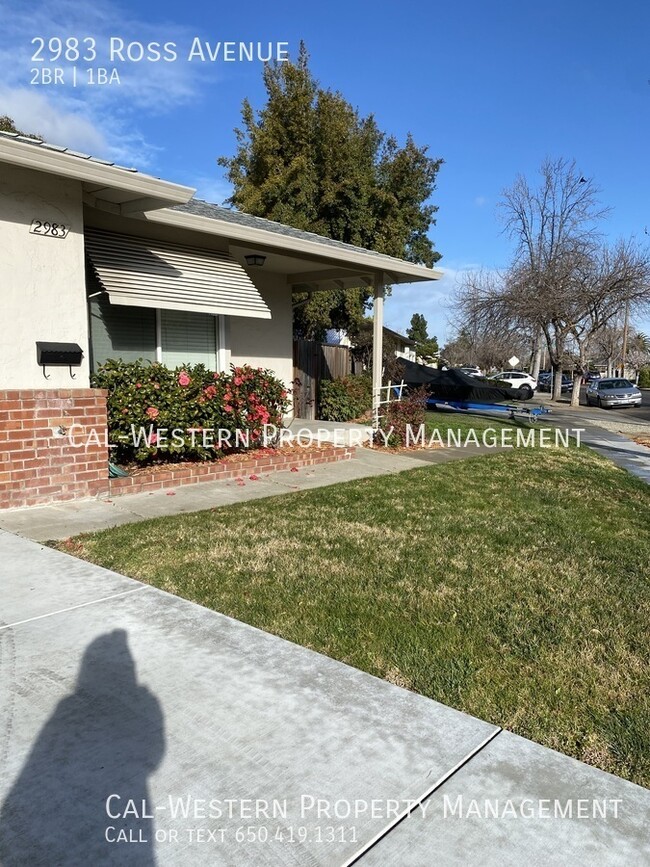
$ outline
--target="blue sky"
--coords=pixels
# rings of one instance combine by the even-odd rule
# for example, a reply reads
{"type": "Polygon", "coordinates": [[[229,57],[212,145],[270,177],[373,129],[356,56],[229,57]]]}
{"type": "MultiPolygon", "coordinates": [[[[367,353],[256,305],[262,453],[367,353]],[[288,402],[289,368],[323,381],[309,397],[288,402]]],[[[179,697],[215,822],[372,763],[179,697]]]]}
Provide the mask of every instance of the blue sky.
{"type": "Polygon", "coordinates": [[[575,158],[583,175],[593,177],[601,190],[601,201],[613,209],[604,227],[609,238],[634,235],[645,241],[644,227],[650,231],[650,175],[648,169],[650,85],[650,7],[630,0],[614,4],[553,0],[540,4],[505,2],[415,3],[383,4],[334,0],[319,5],[302,2],[131,2],[127,5],[109,0],[96,9],[83,8],[76,0],[20,5],[0,0],[0,112],[12,115],[23,128],[38,131],[51,140],[132,165],[168,179],[196,186],[200,196],[219,202],[229,193],[215,157],[233,152],[242,99],[247,96],[257,108],[264,103],[259,62],[188,62],[186,56],[194,36],[211,41],[288,42],[293,57],[302,38],[310,51],[312,70],[323,85],[338,90],[364,114],[374,113],[381,128],[403,140],[408,131],[435,156],[444,158],[433,200],[440,207],[431,236],[443,257],[444,279],[435,284],[396,288],[386,307],[387,325],[403,331],[415,311],[425,313],[431,331],[444,340],[448,333],[449,301],[464,269],[506,267],[511,248],[499,222],[497,206],[502,190],[521,172],[532,179],[545,155],[575,158]],[[121,84],[71,87],[69,64],[33,62],[33,37],[94,37],[99,53],[94,64],[79,62],[79,69],[100,65],[118,68],[121,84]],[[176,61],[108,63],[106,52],[110,37],[142,43],[174,41],[178,56],[176,61]],[[66,85],[30,84],[32,68],[64,65],[66,85]]]}

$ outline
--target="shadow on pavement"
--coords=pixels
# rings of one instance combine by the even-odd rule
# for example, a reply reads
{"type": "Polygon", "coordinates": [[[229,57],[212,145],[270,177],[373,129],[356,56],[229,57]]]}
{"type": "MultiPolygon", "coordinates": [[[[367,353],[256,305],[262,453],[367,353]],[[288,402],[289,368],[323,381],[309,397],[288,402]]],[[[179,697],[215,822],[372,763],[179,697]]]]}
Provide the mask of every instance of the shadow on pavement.
{"type": "Polygon", "coordinates": [[[0,862],[6,867],[21,865],[116,864],[155,865],[154,840],[155,829],[149,812],[148,777],[161,762],[165,749],[163,713],[158,698],[137,682],[135,664],[123,629],[100,635],[85,650],[74,692],[61,700],[40,732],[2,807],[0,815],[0,862]],[[116,794],[109,802],[110,813],[128,815],[112,818],[107,812],[107,798],[116,794]]]}

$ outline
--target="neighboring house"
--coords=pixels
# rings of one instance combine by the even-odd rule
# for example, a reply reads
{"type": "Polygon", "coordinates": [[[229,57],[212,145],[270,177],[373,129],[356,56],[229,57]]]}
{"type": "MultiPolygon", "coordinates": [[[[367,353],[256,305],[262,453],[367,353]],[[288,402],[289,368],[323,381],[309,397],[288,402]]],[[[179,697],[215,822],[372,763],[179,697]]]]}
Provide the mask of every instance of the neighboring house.
{"type": "MultiPolygon", "coordinates": [[[[11,419],[11,435],[0,465],[0,506],[23,502],[15,494],[16,483],[31,479],[28,452],[43,462],[48,459],[34,431],[46,436],[46,422],[79,419],[82,407],[93,407],[88,417],[101,418],[106,398],[89,390],[91,370],[108,358],[159,360],[170,366],[199,361],[218,370],[245,363],[272,369],[288,386],[292,380],[292,290],[315,291],[337,287],[373,286],[381,316],[384,284],[437,279],[440,275],[430,269],[193,199],[194,190],[34,139],[0,132],[0,250],[1,296],[4,327],[0,336],[0,421],[11,419]],[[59,344],[45,348],[55,353],[71,349],[61,344],[76,344],[82,352],[80,363],[39,365],[36,343],[59,344]],[[51,405],[62,406],[58,417],[45,411],[51,405]],[[45,420],[38,429],[29,414],[45,420]]],[[[55,484],[48,484],[32,502],[56,498],[55,484]]]]}
{"type": "MultiPolygon", "coordinates": [[[[395,352],[395,356],[405,358],[412,361],[416,361],[415,342],[409,338],[394,331],[384,326],[383,331],[384,338],[389,337],[392,343],[396,345],[395,352]]],[[[345,346],[350,347],[354,346],[354,342],[349,336],[345,330],[339,330],[331,329],[327,331],[325,343],[329,345],[345,346]]]]}
{"type": "Polygon", "coordinates": [[[416,343],[409,338],[384,326],[383,331],[385,337],[388,336],[396,347],[395,352],[396,357],[404,358],[410,361],[416,361],[416,343]]]}

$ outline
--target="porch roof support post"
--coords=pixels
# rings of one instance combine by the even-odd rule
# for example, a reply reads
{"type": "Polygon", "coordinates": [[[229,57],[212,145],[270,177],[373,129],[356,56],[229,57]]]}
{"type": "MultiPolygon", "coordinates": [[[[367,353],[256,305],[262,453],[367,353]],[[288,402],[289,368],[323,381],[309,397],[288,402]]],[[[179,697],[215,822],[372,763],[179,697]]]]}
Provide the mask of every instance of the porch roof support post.
{"type": "Polygon", "coordinates": [[[372,380],[373,394],[373,426],[377,429],[381,397],[383,350],[383,312],[385,288],[385,281],[384,274],[379,274],[374,281],[373,328],[372,380]]]}

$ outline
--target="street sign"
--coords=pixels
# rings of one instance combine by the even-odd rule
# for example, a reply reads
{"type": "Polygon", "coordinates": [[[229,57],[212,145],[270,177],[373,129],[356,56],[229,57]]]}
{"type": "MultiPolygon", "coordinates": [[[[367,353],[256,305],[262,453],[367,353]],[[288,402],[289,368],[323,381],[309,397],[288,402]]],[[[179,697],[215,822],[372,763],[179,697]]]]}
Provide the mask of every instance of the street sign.
{"type": "Polygon", "coordinates": [[[509,360],[509,364],[514,368],[515,366],[519,364],[519,358],[513,355],[509,360]]]}

